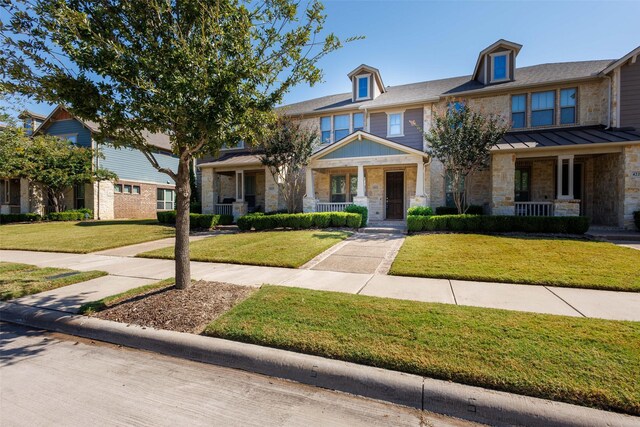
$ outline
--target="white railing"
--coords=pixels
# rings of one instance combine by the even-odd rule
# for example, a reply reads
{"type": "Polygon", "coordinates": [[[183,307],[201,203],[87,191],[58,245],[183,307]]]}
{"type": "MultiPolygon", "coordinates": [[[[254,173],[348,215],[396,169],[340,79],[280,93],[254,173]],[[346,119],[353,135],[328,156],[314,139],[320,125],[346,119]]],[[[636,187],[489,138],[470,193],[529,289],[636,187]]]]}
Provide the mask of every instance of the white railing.
{"type": "Polygon", "coordinates": [[[341,212],[345,210],[347,206],[355,204],[351,202],[343,202],[339,203],[316,203],[316,212],[341,212]]]}
{"type": "Polygon", "coordinates": [[[232,204],[215,204],[214,209],[214,214],[219,215],[232,215],[233,211],[232,204]]]}
{"type": "Polygon", "coordinates": [[[553,202],[515,202],[515,216],[554,216],[553,202]]]}

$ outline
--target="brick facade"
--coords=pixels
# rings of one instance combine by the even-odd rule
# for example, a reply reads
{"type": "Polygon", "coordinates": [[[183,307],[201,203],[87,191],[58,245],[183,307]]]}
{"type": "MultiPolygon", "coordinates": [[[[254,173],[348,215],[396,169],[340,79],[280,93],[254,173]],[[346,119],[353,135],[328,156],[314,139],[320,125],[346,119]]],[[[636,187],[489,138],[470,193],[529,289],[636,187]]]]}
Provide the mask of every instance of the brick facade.
{"type": "Polygon", "coordinates": [[[123,189],[122,193],[113,193],[114,219],[123,219],[127,218],[136,219],[155,218],[157,211],[157,188],[168,188],[172,189],[172,187],[160,187],[154,184],[149,184],[126,181],[119,181],[115,183],[122,185],[123,189]],[[132,188],[132,193],[124,193],[124,185],[130,185],[132,188]],[[133,186],[140,187],[140,194],[134,194],[133,190],[133,186]]]}

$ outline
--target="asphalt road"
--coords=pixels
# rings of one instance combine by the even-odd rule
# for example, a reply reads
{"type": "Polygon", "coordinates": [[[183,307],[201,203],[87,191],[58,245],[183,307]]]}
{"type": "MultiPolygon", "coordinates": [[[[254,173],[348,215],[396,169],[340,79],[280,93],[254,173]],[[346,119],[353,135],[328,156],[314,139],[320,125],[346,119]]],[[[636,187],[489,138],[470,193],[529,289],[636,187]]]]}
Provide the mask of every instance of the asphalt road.
{"type": "Polygon", "coordinates": [[[0,322],[0,426],[76,426],[84,425],[187,426],[384,426],[466,426],[470,423],[393,405],[241,371],[193,362],[58,334],[53,334],[0,322]]]}

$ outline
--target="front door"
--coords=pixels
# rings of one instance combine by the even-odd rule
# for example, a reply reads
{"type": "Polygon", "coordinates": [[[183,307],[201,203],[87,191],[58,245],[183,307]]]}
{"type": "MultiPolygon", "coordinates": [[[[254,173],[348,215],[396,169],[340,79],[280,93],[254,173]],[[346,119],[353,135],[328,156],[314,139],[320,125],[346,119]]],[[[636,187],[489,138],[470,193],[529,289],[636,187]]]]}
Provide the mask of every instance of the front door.
{"type": "Polygon", "coordinates": [[[386,219],[404,219],[404,172],[400,171],[398,172],[386,172],[386,219]]]}

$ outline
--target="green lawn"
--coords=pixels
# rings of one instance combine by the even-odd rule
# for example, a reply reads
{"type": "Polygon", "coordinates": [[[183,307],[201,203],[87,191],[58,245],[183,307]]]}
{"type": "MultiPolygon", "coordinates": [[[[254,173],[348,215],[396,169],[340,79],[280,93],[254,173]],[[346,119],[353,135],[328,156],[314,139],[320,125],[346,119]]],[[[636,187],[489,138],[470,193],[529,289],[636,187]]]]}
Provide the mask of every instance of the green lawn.
{"type": "Polygon", "coordinates": [[[82,253],[86,253],[160,239],[174,236],[174,228],[162,225],[155,220],[115,220],[113,221],[58,222],[48,222],[28,224],[10,224],[0,226],[0,249],[7,249],[82,253]]]}
{"type": "Polygon", "coordinates": [[[397,275],[470,280],[562,286],[640,292],[640,251],[622,247],[609,243],[580,240],[527,237],[513,237],[467,234],[432,234],[408,236],[391,268],[390,274],[397,275]]]}
{"type": "Polygon", "coordinates": [[[636,380],[640,371],[640,323],[567,317],[430,303],[424,303],[282,287],[263,286],[259,291],[210,324],[205,331],[206,335],[275,347],[484,387],[640,415],[640,382],[636,380]]]}
{"type": "MultiPolygon", "coordinates": [[[[296,268],[302,265],[330,247],[348,237],[351,233],[339,231],[314,231],[283,231],[251,232],[216,236],[191,243],[191,259],[195,261],[216,262],[296,268]]],[[[166,248],[143,253],[137,256],[155,258],[174,259],[173,248],[166,248]]]]}
{"type": "Polygon", "coordinates": [[[0,262],[0,300],[3,301],[24,296],[54,289],[76,283],[92,279],[106,275],[107,273],[99,271],[77,272],[73,270],[56,268],[39,268],[35,266],[24,264],[10,263],[0,262]]]}

